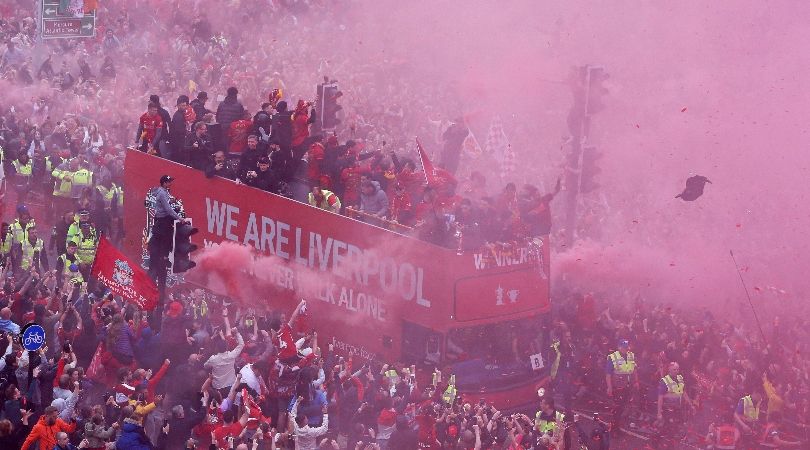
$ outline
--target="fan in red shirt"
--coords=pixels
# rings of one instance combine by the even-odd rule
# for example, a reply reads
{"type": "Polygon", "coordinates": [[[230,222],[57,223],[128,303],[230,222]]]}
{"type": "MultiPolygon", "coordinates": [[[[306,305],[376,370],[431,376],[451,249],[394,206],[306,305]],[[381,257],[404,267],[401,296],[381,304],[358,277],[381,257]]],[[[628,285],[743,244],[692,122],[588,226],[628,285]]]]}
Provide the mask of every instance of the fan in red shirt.
{"type": "Polygon", "coordinates": [[[235,415],[232,409],[223,413],[223,419],[224,423],[214,429],[212,433],[212,440],[217,443],[218,448],[230,448],[227,441],[228,437],[233,437],[235,438],[239,436],[247,423],[249,416],[247,413],[243,414],[237,422],[235,419],[235,415]]]}
{"type": "Polygon", "coordinates": [[[137,146],[139,150],[152,154],[157,154],[158,149],[157,142],[164,124],[158,111],[158,104],[151,102],[148,105],[148,110],[140,116],[138,132],[136,136],[137,146]]]}
{"type": "Polygon", "coordinates": [[[314,122],[315,117],[314,110],[310,117],[308,110],[310,103],[305,103],[303,100],[299,99],[293,116],[292,129],[292,139],[291,144],[293,148],[297,147],[303,144],[305,140],[309,137],[309,125],[314,122]]]}
{"type": "Polygon", "coordinates": [[[391,213],[391,219],[403,225],[412,225],[415,218],[414,211],[414,207],[412,203],[411,197],[402,183],[397,183],[394,190],[394,194],[391,199],[391,203],[390,207],[391,213]]]}
{"type": "Polygon", "coordinates": [[[281,325],[280,329],[274,337],[274,344],[278,349],[278,359],[282,362],[288,364],[295,364],[299,359],[297,350],[293,336],[293,327],[302,311],[306,305],[306,301],[302,300],[296,308],[289,320],[281,325]]]}
{"type": "Polygon", "coordinates": [[[344,205],[353,206],[359,205],[360,197],[360,187],[362,180],[362,175],[366,175],[370,173],[370,168],[367,166],[360,166],[359,160],[355,160],[352,166],[346,167],[341,174],[341,180],[344,186],[344,194],[343,199],[344,205]]]}
{"type": "Polygon", "coordinates": [[[314,185],[319,185],[322,174],[322,167],[325,156],[325,151],[324,146],[319,138],[318,141],[314,142],[310,147],[307,154],[308,156],[308,173],[307,175],[310,181],[314,185]]]}
{"type": "Polygon", "coordinates": [[[247,138],[253,128],[253,123],[249,112],[245,112],[243,118],[232,122],[228,131],[228,135],[230,139],[229,148],[229,152],[232,154],[241,154],[247,147],[247,138]]]}

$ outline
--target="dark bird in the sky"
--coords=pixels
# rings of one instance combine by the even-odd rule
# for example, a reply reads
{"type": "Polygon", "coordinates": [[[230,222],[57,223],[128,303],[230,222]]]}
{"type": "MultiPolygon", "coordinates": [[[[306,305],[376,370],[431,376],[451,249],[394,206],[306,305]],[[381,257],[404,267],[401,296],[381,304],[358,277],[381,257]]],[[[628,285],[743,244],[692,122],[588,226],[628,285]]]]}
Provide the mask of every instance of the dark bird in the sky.
{"type": "Polygon", "coordinates": [[[703,194],[705,183],[713,183],[708,178],[698,175],[694,175],[686,180],[686,186],[684,190],[674,198],[680,198],[685,201],[693,201],[700,197],[703,194]]]}

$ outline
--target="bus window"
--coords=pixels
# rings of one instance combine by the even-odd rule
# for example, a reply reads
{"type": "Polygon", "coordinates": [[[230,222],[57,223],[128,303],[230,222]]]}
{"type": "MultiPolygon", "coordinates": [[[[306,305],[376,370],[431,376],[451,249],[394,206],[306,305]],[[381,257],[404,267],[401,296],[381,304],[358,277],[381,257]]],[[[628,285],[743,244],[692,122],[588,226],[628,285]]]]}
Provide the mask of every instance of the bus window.
{"type": "Polygon", "coordinates": [[[545,322],[540,316],[490,324],[452,329],[448,334],[446,344],[446,361],[451,368],[451,373],[455,374],[458,389],[468,391],[476,391],[505,389],[514,384],[522,384],[531,379],[538,379],[548,370],[533,372],[531,365],[531,355],[545,352],[545,322]]]}
{"type": "Polygon", "coordinates": [[[438,333],[425,327],[408,322],[403,322],[402,345],[402,350],[403,362],[410,364],[425,364],[429,366],[439,366],[442,351],[441,346],[441,335],[438,333]]]}

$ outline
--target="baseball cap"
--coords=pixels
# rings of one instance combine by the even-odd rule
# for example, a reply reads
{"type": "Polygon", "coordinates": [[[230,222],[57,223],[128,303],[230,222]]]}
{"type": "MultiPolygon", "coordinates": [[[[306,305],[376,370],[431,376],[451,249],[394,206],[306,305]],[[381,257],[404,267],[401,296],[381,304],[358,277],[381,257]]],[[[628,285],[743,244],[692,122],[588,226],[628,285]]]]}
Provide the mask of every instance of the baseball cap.
{"type": "Polygon", "coordinates": [[[620,341],[619,339],[618,346],[621,347],[625,347],[623,348],[629,347],[629,341],[625,339],[621,339],[620,341]]]}
{"type": "Polygon", "coordinates": [[[167,183],[165,182],[170,182],[174,180],[174,178],[169,175],[162,175],[160,179],[160,184],[167,183]]]}
{"type": "Polygon", "coordinates": [[[17,208],[17,213],[20,214],[28,214],[29,212],[29,210],[27,206],[25,205],[18,205],[17,208]]]}
{"type": "Polygon", "coordinates": [[[262,157],[258,159],[258,163],[261,164],[270,164],[270,159],[267,157],[262,157]]]}

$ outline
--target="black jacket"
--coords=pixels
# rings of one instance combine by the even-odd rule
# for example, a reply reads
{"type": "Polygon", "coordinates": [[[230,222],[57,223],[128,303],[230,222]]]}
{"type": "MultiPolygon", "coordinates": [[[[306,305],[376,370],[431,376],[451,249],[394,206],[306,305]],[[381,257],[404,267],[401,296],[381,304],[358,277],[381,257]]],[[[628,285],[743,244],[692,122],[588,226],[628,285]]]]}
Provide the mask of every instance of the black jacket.
{"type": "Polygon", "coordinates": [[[272,132],[270,142],[276,144],[277,144],[283,148],[290,148],[292,144],[292,111],[285,111],[273,115],[272,120],[272,132]]]}
{"type": "Polygon", "coordinates": [[[263,172],[255,168],[256,177],[252,178],[247,178],[244,180],[246,185],[253,187],[269,192],[279,193],[280,187],[280,181],[276,173],[271,168],[263,172]]]}
{"type": "Polygon", "coordinates": [[[168,142],[170,140],[168,128],[172,118],[168,111],[161,106],[157,109],[159,110],[159,114],[163,122],[163,126],[162,131],[159,137],[159,140],[168,142]]]}
{"type": "Polygon", "coordinates": [[[253,132],[258,136],[260,136],[259,128],[263,128],[266,134],[270,134],[272,125],[272,117],[266,112],[261,110],[255,114],[253,118],[254,127],[253,132]]]}
{"type": "Polygon", "coordinates": [[[185,151],[188,152],[190,165],[199,170],[204,170],[213,152],[213,148],[211,138],[206,134],[198,138],[195,133],[192,132],[187,135],[185,143],[185,151]],[[195,142],[197,145],[195,148],[195,142]]]}
{"type": "Polygon", "coordinates": [[[236,180],[236,174],[234,170],[228,166],[227,161],[223,163],[221,168],[217,169],[214,161],[210,161],[207,166],[205,172],[206,177],[211,178],[215,176],[226,178],[232,180],[236,180]]]}
{"type": "Polygon", "coordinates": [[[222,125],[223,132],[227,132],[231,123],[242,118],[244,114],[245,110],[243,106],[236,97],[226,97],[218,106],[216,114],[216,119],[218,123],[222,125]]]}
{"type": "Polygon", "coordinates": [[[264,156],[267,156],[267,151],[265,147],[261,146],[257,146],[255,150],[246,149],[241,156],[237,176],[243,181],[245,181],[247,171],[253,170],[257,170],[257,164],[259,159],[264,156]]]}
{"type": "Polygon", "coordinates": [[[204,105],[200,100],[196,98],[190,102],[190,104],[194,111],[196,117],[196,121],[200,121],[203,120],[205,114],[212,112],[207,109],[204,105]]]}
{"type": "Polygon", "coordinates": [[[169,132],[171,148],[176,152],[183,150],[185,144],[186,132],[186,128],[184,112],[180,110],[177,110],[172,117],[169,132]]]}

